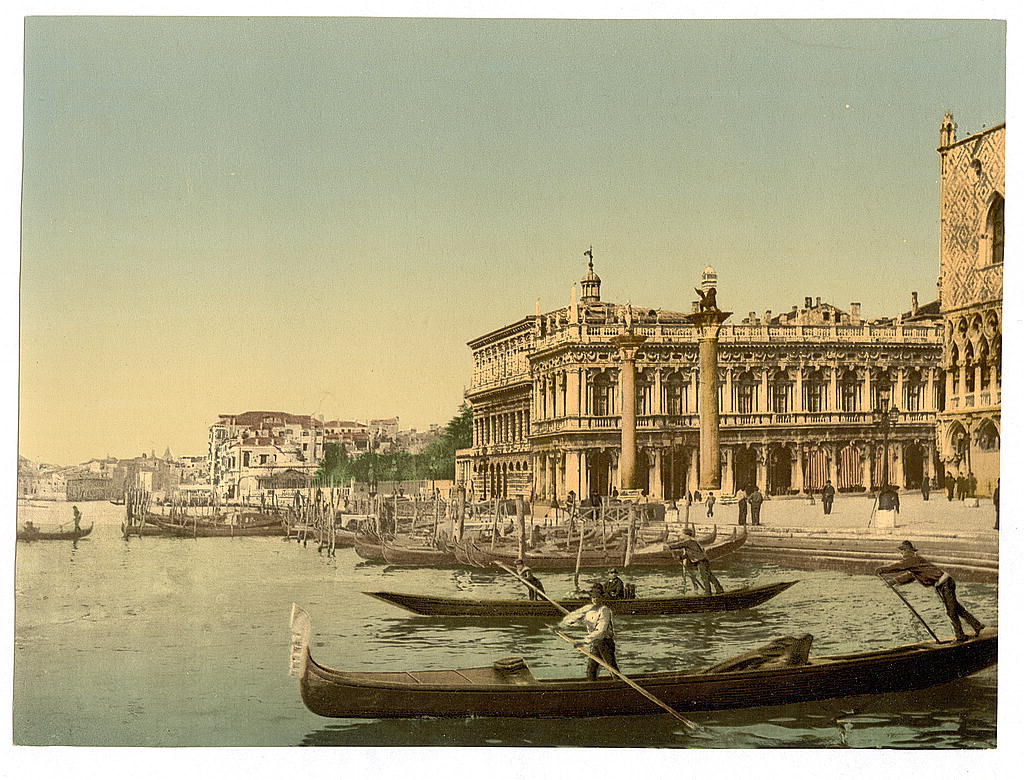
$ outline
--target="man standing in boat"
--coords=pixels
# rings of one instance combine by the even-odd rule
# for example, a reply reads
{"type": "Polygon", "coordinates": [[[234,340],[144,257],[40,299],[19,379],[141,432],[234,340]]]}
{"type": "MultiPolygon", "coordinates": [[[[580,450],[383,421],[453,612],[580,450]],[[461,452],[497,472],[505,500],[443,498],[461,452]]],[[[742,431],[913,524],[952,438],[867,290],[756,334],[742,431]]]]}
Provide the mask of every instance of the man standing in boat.
{"type": "Polygon", "coordinates": [[[956,595],[956,584],[952,577],[937,566],[922,557],[910,541],[902,541],[897,550],[904,556],[899,562],[876,568],[876,573],[893,584],[907,584],[915,580],[926,587],[933,587],[943,602],[954,631],[956,641],[961,642],[967,639],[961,623],[961,616],[971,626],[976,637],[980,634],[984,625],[960,604],[956,595]]]}
{"type": "Polygon", "coordinates": [[[81,513],[76,505],[72,507],[73,515],[74,531],[77,533],[81,531],[80,520],[81,522],[81,513]]]}
{"type": "Polygon", "coordinates": [[[703,546],[696,540],[694,529],[689,527],[683,530],[686,537],[682,544],[681,549],[685,556],[684,568],[688,565],[695,566],[702,582],[703,587],[707,595],[711,595],[713,587],[716,594],[724,593],[724,589],[711,570],[709,560],[703,546]]]}
{"type": "Polygon", "coordinates": [[[542,599],[541,593],[544,593],[544,587],[542,583],[532,572],[530,568],[524,566],[518,571],[521,578],[529,585],[528,590],[528,599],[532,601],[542,599]]]}
{"type": "MultiPolygon", "coordinates": [[[[591,603],[565,616],[559,624],[564,627],[583,621],[588,633],[584,638],[574,641],[575,646],[589,645],[590,654],[601,659],[613,669],[618,670],[615,647],[614,627],[611,609],[605,603],[603,586],[596,582],[590,589],[591,603]]],[[[588,680],[597,680],[599,664],[588,658],[587,675],[588,680]]]]}

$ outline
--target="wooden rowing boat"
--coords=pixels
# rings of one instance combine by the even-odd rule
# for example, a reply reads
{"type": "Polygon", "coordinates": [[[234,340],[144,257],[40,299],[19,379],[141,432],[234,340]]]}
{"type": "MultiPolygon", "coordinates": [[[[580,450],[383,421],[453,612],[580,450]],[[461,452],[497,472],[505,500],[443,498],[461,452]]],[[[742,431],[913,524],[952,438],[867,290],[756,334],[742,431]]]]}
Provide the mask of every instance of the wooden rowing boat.
{"type": "MultiPolygon", "coordinates": [[[[618,679],[603,677],[595,681],[579,678],[536,679],[521,659],[509,659],[489,667],[409,672],[352,672],[323,667],[312,658],[310,650],[311,624],[307,612],[293,605],[291,673],[300,678],[300,694],[306,707],[320,716],[347,718],[455,717],[580,717],[660,713],[660,708],[618,679]]],[[[947,683],[990,667],[997,662],[997,630],[988,628],[979,637],[963,642],[923,642],[884,650],[807,659],[805,663],[774,668],[733,669],[726,671],[677,670],[629,675],[634,682],[678,711],[724,710],[917,689],[947,683]]]]}
{"type": "Polygon", "coordinates": [[[407,566],[458,566],[458,561],[452,551],[447,549],[439,549],[422,544],[415,545],[398,543],[394,539],[381,541],[381,550],[385,561],[390,565],[407,566]]]}
{"type": "MultiPolygon", "coordinates": [[[[560,617],[563,613],[552,604],[544,600],[505,599],[501,600],[450,598],[390,592],[366,592],[366,594],[419,615],[434,616],[483,617],[560,617]]],[[[794,585],[794,581],[774,583],[754,588],[739,589],[712,596],[702,595],[610,600],[606,602],[616,615],[674,615],[703,612],[732,611],[758,606],[794,585]]],[[[576,610],[589,602],[586,598],[558,599],[559,604],[568,611],[576,610]]]]}
{"type": "MultiPolygon", "coordinates": [[[[471,542],[462,546],[463,552],[476,567],[489,569],[500,568],[494,565],[495,560],[511,568],[519,556],[505,548],[492,550],[471,542]]],[[[680,553],[666,545],[656,545],[633,552],[629,567],[673,566],[678,564],[680,553]]],[[[525,565],[535,570],[552,571],[567,571],[576,569],[576,555],[528,551],[524,560],[525,565]]],[[[607,551],[584,549],[580,562],[580,568],[599,568],[624,565],[624,550],[607,551]]],[[[732,537],[723,542],[705,548],[709,560],[715,560],[738,550],[747,540],[747,531],[745,527],[739,535],[734,528],[732,537]]]]}
{"type": "Polygon", "coordinates": [[[353,546],[357,555],[367,561],[378,563],[386,563],[383,553],[381,540],[377,535],[357,532],[353,541],[353,546]]]}
{"type": "Polygon", "coordinates": [[[182,524],[174,523],[148,512],[145,517],[145,522],[156,526],[169,535],[183,537],[208,538],[213,537],[258,537],[281,536],[285,530],[284,524],[280,522],[276,524],[266,525],[261,524],[249,525],[200,523],[186,522],[182,524]]]}
{"type": "Polygon", "coordinates": [[[17,529],[16,534],[16,539],[22,541],[70,540],[75,541],[89,535],[93,528],[93,523],[87,527],[83,527],[76,531],[73,529],[69,531],[43,531],[37,528],[27,528],[23,526],[17,529]]]}

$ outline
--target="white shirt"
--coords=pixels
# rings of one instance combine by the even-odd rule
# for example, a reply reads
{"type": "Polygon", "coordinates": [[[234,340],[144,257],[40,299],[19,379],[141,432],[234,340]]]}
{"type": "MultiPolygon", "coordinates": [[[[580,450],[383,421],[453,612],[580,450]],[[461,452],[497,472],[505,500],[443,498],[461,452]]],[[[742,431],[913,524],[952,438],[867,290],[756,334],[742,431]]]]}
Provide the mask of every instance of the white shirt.
{"type": "Polygon", "coordinates": [[[570,613],[563,618],[560,625],[567,626],[583,621],[587,629],[586,641],[593,643],[606,638],[614,639],[614,628],[611,609],[606,605],[599,606],[590,603],[570,613]]]}

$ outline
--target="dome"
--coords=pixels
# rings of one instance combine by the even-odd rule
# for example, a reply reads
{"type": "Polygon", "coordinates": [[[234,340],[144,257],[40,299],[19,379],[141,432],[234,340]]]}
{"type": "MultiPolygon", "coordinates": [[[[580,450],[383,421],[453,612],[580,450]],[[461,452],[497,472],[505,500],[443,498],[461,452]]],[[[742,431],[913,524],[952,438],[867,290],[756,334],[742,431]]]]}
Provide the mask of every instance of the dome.
{"type": "Polygon", "coordinates": [[[717,287],[717,274],[712,266],[707,266],[702,273],[701,282],[701,288],[705,290],[715,287],[717,287]]]}

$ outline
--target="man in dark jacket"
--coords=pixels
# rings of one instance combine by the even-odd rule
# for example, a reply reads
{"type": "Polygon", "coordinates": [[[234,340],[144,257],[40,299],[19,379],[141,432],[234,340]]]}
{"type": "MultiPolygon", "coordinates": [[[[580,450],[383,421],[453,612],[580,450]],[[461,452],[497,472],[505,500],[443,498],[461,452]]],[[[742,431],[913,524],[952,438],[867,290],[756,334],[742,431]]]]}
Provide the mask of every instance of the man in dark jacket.
{"type": "Polygon", "coordinates": [[[996,486],[995,486],[992,497],[995,510],[996,519],[994,529],[999,530],[999,519],[1000,507],[999,502],[1000,492],[999,479],[997,478],[996,486]]]}
{"type": "Polygon", "coordinates": [[[955,483],[954,479],[951,474],[952,473],[947,472],[944,479],[944,485],[947,496],[947,501],[952,501],[953,499],[955,483]]]}
{"type": "Polygon", "coordinates": [[[528,591],[528,596],[529,600],[539,600],[543,598],[538,594],[545,592],[543,584],[532,572],[528,567],[523,567],[519,573],[523,580],[529,584],[528,591]]]}
{"type": "Polygon", "coordinates": [[[922,480],[921,487],[922,497],[924,501],[928,501],[930,493],[930,476],[925,475],[922,480]]]}
{"type": "Polygon", "coordinates": [[[905,584],[916,581],[926,587],[933,587],[943,602],[954,631],[956,641],[961,642],[967,639],[961,623],[961,616],[972,628],[976,637],[985,626],[957,601],[955,580],[944,571],[918,554],[917,550],[910,541],[902,541],[897,550],[904,556],[898,562],[876,569],[876,574],[895,584],[905,584]]]}
{"type": "Polygon", "coordinates": [[[620,599],[625,598],[625,586],[618,574],[617,569],[612,568],[609,573],[609,578],[603,585],[605,598],[609,600],[620,599]]]}
{"type": "Polygon", "coordinates": [[[764,498],[756,485],[748,492],[747,499],[750,511],[751,524],[755,526],[760,525],[760,516],[761,508],[764,498]]]}
{"type": "Polygon", "coordinates": [[[825,515],[830,515],[831,513],[836,491],[830,480],[828,480],[822,491],[822,498],[823,510],[825,515]]]}

